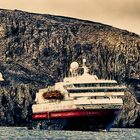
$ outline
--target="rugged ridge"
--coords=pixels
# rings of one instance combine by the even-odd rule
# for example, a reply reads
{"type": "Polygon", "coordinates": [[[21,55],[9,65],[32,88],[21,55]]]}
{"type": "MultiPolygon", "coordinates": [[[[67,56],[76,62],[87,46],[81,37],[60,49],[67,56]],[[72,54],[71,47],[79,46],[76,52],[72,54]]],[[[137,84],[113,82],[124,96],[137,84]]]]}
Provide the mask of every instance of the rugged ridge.
{"type": "Polygon", "coordinates": [[[120,83],[126,84],[128,88],[128,95],[124,99],[125,103],[123,112],[117,119],[115,124],[116,126],[131,127],[135,126],[139,127],[139,106],[136,101],[135,96],[139,102],[140,100],[140,58],[140,36],[134,33],[123,30],[107,25],[99,23],[71,18],[41,14],[36,14],[15,10],[5,10],[1,9],[0,12],[0,71],[6,80],[4,83],[0,83],[1,87],[0,94],[0,125],[26,125],[30,121],[31,107],[35,97],[35,93],[39,88],[51,85],[57,81],[62,80],[63,76],[68,75],[69,64],[73,61],[77,61],[81,63],[82,58],[86,58],[88,65],[90,65],[91,70],[99,76],[97,77],[115,79],[120,83]]]}

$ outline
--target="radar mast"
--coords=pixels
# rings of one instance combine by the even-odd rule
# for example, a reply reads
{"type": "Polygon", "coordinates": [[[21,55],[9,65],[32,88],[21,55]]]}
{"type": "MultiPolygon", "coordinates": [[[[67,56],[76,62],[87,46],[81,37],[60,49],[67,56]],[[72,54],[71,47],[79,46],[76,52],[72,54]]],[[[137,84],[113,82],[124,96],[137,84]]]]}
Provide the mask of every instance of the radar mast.
{"type": "Polygon", "coordinates": [[[83,74],[89,74],[89,70],[87,66],[86,65],[86,59],[83,59],[83,66],[82,67],[84,70],[83,74]]]}

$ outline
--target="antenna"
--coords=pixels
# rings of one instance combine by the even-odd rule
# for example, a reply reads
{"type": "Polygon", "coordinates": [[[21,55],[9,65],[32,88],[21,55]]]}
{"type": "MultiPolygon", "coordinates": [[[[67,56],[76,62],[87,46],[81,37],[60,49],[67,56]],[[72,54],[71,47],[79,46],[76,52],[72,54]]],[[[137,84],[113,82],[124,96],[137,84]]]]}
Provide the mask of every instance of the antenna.
{"type": "Polygon", "coordinates": [[[86,59],[83,59],[83,66],[86,66],[86,59]]]}
{"type": "Polygon", "coordinates": [[[87,66],[86,65],[86,59],[83,59],[83,64],[82,68],[84,69],[84,73],[82,74],[88,74],[89,72],[89,70],[87,66]]]}

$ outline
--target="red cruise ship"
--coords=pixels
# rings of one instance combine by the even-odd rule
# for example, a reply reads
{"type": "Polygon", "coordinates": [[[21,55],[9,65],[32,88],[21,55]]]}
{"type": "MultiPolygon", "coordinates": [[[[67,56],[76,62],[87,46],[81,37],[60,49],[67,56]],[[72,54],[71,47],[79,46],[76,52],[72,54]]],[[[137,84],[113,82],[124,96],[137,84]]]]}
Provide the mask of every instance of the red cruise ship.
{"type": "Polygon", "coordinates": [[[126,87],[118,85],[115,80],[110,80],[100,79],[95,75],[91,75],[87,66],[86,65],[86,61],[84,58],[83,61],[82,67],[79,67],[79,64],[76,62],[72,62],[70,66],[70,71],[71,75],[69,77],[65,77],[62,82],[58,82],[53,86],[42,89],[36,94],[35,104],[33,104],[32,108],[32,112],[33,112],[32,116],[34,127],[42,129],[63,130],[109,130],[111,127],[115,119],[122,109],[123,103],[122,97],[124,96],[124,92],[126,87]],[[78,69],[83,69],[83,74],[78,74],[78,69]]]}

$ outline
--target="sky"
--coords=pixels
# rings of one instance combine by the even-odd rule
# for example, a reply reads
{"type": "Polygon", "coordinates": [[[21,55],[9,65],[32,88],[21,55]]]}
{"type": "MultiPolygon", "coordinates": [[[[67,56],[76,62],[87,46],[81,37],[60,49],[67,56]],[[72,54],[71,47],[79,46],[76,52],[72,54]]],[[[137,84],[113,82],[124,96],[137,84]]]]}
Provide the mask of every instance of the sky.
{"type": "Polygon", "coordinates": [[[83,19],[106,24],[123,29],[134,32],[140,35],[140,0],[0,0],[0,8],[5,9],[10,9],[14,10],[14,9],[26,11],[36,13],[50,14],[54,15],[58,15],[83,19]]]}

